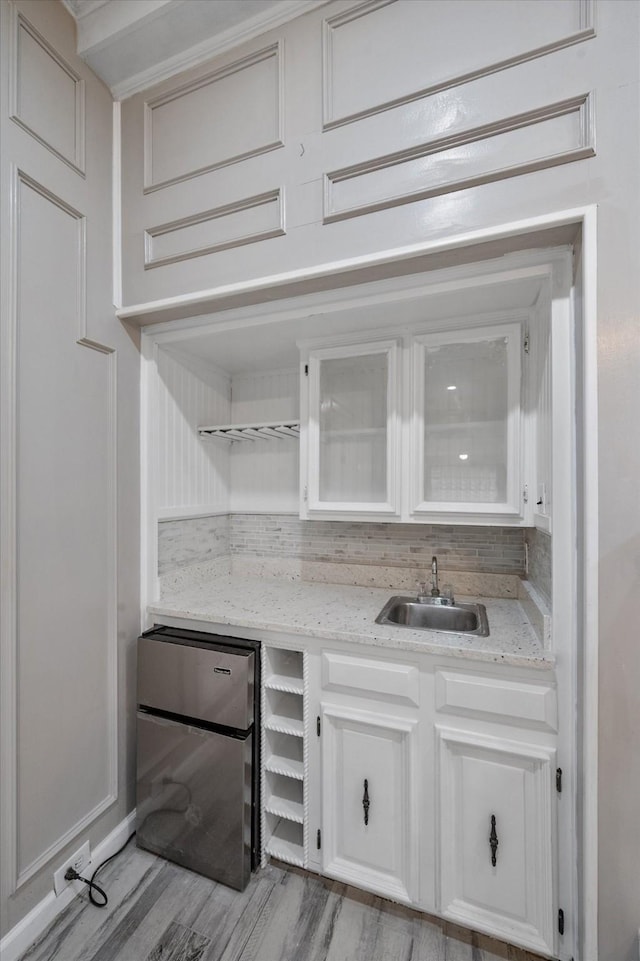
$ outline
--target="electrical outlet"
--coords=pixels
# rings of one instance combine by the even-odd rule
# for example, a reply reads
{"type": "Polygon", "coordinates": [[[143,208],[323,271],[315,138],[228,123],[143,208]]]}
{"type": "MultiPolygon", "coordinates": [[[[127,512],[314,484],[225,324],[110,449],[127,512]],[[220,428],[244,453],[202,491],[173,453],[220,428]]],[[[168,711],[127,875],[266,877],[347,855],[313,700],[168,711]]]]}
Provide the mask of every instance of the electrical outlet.
{"type": "Polygon", "coordinates": [[[70,881],[65,878],[65,874],[68,868],[71,868],[79,874],[85,874],[91,863],[90,847],[89,842],[85,842],[73,855],[66,859],[54,874],[54,890],[56,895],[61,894],[69,884],[73,884],[77,886],[77,890],[81,889],[81,882],[75,881],[70,881]]]}

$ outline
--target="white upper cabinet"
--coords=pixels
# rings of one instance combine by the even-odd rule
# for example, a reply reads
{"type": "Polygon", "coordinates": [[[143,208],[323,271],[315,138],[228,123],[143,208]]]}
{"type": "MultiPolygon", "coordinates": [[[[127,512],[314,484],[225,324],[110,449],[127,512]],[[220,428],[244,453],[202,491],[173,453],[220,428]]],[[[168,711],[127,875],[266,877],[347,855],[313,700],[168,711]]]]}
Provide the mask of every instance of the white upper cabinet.
{"type": "Polygon", "coordinates": [[[364,344],[350,344],[303,351],[303,407],[306,411],[302,427],[302,494],[301,517],[351,514],[396,517],[400,511],[398,378],[399,340],[382,340],[364,344]]]}
{"type": "Polygon", "coordinates": [[[413,396],[414,406],[411,429],[410,508],[412,514],[446,514],[462,515],[469,520],[471,515],[521,517],[523,508],[524,486],[521,469],[521,360],[523,332],[519,322],[470,329],[432,333],[416,337],[413,346],[413,396]]]}
{"type": "Polygon", "coordinates": [[[344,291],[307,294],[258,308],[252,305],[227,311],[224,323],[154,333],[146,342],[150,414],[158,422],[150,431],[150,475],[155,478],[154,508],[164,518],[220,511],[245,512],[299,511],[302,518],[513,526],[551,527],[552,463],[566,446],[552,413],[554,396],[566,378],[568,347],[559,336],[568,325],[565,316],[571,277],[564,250],[543,255],[518,255],[506,263],[484,265],[477,279],[457,268],[355,286],[344,291]],[[556,296],[549,286],[557,270],[563,272],[556,296]]]}
{"type": "Polygon", "coordinates": [[[301,516],[392,520],[470,524],[524,524],[529,518],[525,428],[531,430],[524,404],[523,363],[524,323],[512,315],[503,321],[483,324],[471,317],[466,325],[424,333],[404,328],[402,338],[372,341],[356,343],[338,343],[302,348],[301,516]]]}

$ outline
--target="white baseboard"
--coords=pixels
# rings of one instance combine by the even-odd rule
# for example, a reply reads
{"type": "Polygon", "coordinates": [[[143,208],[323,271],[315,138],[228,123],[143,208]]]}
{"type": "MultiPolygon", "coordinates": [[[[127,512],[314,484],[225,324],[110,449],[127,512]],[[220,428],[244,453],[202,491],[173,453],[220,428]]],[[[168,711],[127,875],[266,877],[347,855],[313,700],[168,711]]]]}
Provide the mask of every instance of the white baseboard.
{"type": "MultiPolygon", "coordinates": [[[[0,958],[4,961],[15,961],[25,952],[53,921],[73,900],[77,895],[77,891],[70,885],[58,896],[52,891],[47,895],[20,921],[14,926],[0,942],[0,958]]],[[[135,828],[135,809],[113,829],[109,835],[92,850],[92,870],[116,852],[125,842],[135,828]]]]}

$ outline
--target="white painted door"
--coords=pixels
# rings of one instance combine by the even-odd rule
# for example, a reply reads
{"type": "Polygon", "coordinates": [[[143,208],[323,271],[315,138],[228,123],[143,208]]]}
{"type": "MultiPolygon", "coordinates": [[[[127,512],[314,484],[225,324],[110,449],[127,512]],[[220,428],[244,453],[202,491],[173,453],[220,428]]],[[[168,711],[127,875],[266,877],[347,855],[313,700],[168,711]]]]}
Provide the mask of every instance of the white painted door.
{"type": "Polygon", "coordinates": [[[410,509],[414,515],[458,515],[469,522],[501,519],[512,523],[522,518],[524,506],[522,459],[521,359],[523,336],[521,323],[502,323],[462,330],[450,330],[416,336],[414,343],[414,402],[410,509]]]}
{"type": "Polygon", "coordinates": [[[391,340],[367,344],[345,345],[312,350],[304,362],[307,418],[302,428],[304,444],[302,516],[352,513],[358,516],[397,516],[400,511],[398,403],[398,342],[391,340]]]}
{"type": "Polygon", "coordinates": [[[322,705],[322,796],[323,800],[322,869],[325,874],[400,901],[415,902],[417,887],[417,812],[416,747],[417,721],[342,706],[322,705]]]}
{"type": "Polygon", "coordinates": [[[554,859],[553,773],[555,750],[483,735],[438,728],[439,774],[440,914],[464,925],[543,953],[555,953],[555,901],[556,875],[554,859]]]}

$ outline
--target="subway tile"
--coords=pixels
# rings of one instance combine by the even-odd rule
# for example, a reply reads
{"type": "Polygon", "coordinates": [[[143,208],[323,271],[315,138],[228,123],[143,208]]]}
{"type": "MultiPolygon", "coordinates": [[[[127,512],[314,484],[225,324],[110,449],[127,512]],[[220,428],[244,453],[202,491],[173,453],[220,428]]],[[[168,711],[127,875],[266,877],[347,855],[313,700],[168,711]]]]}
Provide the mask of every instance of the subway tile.
{"type": "MultiPolygon", "coordinates": [[[[176,568],[226,554],[262,557],[303,559],[309,562],[373,565],[401,568],[426,567],[434,554],[438,554],[443,570],[520,575],[524,573],[524,534],[523,529],[458,527],[451,525],[423,525],[321,521],[302,521],[290,515],[234,515],[163,522],[159,526],[159,564],[163,573],[176,568]]],[[[545,588],[550,581],[550,554],[543,542],[534,544],[532,539],[529,547],[531,564],[540,570],[539,578],[545,588]]]]}

